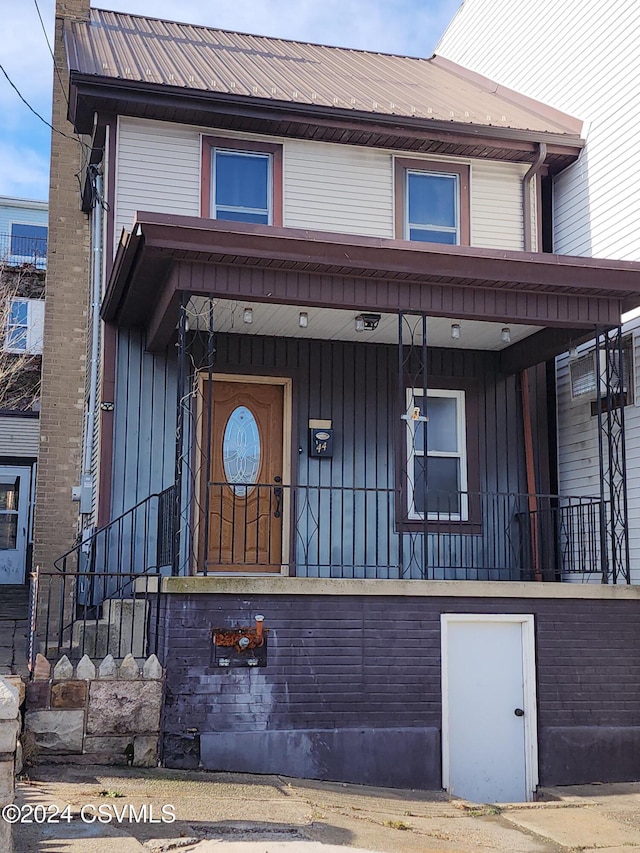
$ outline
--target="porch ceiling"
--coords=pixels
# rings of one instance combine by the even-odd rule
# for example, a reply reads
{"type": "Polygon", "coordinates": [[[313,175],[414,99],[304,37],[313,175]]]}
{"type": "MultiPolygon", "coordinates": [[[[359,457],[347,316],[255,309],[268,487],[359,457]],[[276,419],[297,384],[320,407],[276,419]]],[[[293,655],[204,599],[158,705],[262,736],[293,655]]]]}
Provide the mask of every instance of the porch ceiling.
{"type": "MultiPolygon", "coordinates": [[[[372,331],[356,332],[354,320],[358,312],[350,310],[264,303],[241,302],[225,299],[216,301],[214,312],[214,327],[217,332],[245,334],[259,336],[351,341],[361,343],[398,344],[398,317],[394,314],[382,314],[377,328],[372,331]],[[252,322],[248,324],[243,321],[244,305],[252,307],[252,322]],[[303,311],[307,314],[308,326],[302,329],[299,324],[299,314],[303,311]]],[[[500,351],[510,346],[500,338],[504,323],[485,322],[455,318],[431,317],[428,323],[428,341],[430,347],[500,351]],[[451,323],[460,323],[460,338],[454,341],[451,337],[451,323]]],[[[209,320],[208,303],[204,298],[193,297],[189,307],[190,328],[208,329],[209,320]]],[[[540,326],[509,324],[511,344],[522,340],[541,330],[540,326]]],[[[405,326],[403,331],[405,343],[410,343],[410,330],[405,326]]]]}
{"type": "Polygon", "coordinates": [[[574,339],[592,334],[595,326],[617,326],[621,313],[640,305],[640,263],[426,244],[151,213],[138,213],[132,233],[123,235],[106,292],[102,313],[104,320],[122,325],[146,327],[148,349],[163,349],[175,331],[181,294],[210,295],[221,300],[271,303],[308,309],[314,306],[389,314],[405,311],[466,321],[472,320],[511,325],[551,327],[538,335],[554,330],[554,346],[561,352],[567,342],[556,334],[565,328],[574,339]]]}

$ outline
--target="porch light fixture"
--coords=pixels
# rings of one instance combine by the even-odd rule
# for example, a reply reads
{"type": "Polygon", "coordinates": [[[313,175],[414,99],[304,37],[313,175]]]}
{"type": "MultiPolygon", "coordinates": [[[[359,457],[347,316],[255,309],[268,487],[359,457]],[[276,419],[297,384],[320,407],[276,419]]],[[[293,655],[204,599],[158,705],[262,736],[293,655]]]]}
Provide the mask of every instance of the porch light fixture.
{"type": "Polygon", "coordinates": [[[306,312],[300,312],[299,315],[299,327],[302,328],[307,328],[308,326],[308,313],[306,312]]]}
{"type": "Polygon", "coordinates": [[[354,320],[355,328],[355,332],[372,331],[376,329],[381,319],[381,314],[376,314],[364,313],[356,316],[354,320]]]}
{"type": "Polygon", "coordinates": [[[504,343],[508,343],[507,344],[511,342],[511,335],[510,328],[508,327],[503,327],[501,331],[501,339],[504,343]]]}
{"type": "Polygon", "coordinates": [[[451,338],[455,340],[459,340],[460,338],[460,324],[454,322],[451,326],[451,338]]]}
{"type": "Polygon", "coordinates": [[[243,310],[243,319],[244,323],[249,324],[253,323],[253,312],[252,308],[248,307],[243,310]]]}

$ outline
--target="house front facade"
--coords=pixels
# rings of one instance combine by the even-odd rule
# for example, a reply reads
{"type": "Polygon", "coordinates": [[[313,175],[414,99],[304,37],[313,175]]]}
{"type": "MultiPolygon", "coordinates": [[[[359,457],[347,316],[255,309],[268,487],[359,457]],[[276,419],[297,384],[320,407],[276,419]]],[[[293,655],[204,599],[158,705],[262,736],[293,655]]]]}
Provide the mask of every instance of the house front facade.
{"type": "MultiPolygon", "coordinates": [[[[590,495],[558,494],[553,379],[548,363],[559,352],[598,334],[614,367],[619,348],[619,315],[637,302],[638,267],[634,264],[546,254],[546,179],[574,163],[583,145],[579,121],[495,86],[446,61],[394,57],[262,38],[89,9],[65,23],[70,77],[70,118],[91,154],[84,201],[96,262],[86,274],[94,312],[87,351],[98,351],[95,374],[86,383],[80,542],[54,555],[59,574],[44,577],[43,611],[63,613],[42,648],[78,655],[99,641],[82,623],[105,622],[108,647],[113,601],[127,601],[167,668],[162,759],[168,766],[272,772],[401,786],[444,787],[473,799],[531,799],[538,782],[587,779],[592,758],[586,745],[607,709],[603,686],[594,682],[586,710],[571,690],[582,669],[607,668],[593,653],[578,664],[586,633],[622,621],[633,631],[637,592],[629,587],[623,453],[614,401],[620,379],[612,368],[600,395],[602,476],[590,495]],[[477,766],[495,764],[489,789],[478,788],[477,766]],[[170,58],[172,42],[180,42],[184,64],[170,58]],[[464,708],[482,708],[478,730],[464,708]]],[[[635,730],[621,722],[613,735],[618,752],[626,752],[635,730]]],[[[600,761],[597,773],[636,776],[631,757],[621,770],[600,761]]]]}

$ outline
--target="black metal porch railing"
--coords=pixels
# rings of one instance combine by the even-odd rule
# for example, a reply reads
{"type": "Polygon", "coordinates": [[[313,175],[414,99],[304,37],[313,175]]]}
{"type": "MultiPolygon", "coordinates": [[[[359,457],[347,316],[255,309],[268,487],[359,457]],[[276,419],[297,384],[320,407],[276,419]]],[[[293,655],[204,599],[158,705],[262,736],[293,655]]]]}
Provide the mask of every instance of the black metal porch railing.
{"type": "Polygon", "coordinates": [[[130,652],[139,658],[158,651],[158,630],[160,614],[160,574],[170,574],[174,544],[175,486],[144,499],[102,528],[87,536],[54,563],[55,571],[36,571],[31,576],[31,593],[29,659],[33,662],[39,650],[54,658],[65,654],[74,661],[86,654],[93,658],[101,658],[110,653],[117,659],[130,652]]]}
{"type": "MultiPolygon", "coordinates": [[[[578,577],[582,580],[606,579],[608,555],[602,531],[608,520],[608,508],[598,498],[502,493],[462,492],[430,495],[429,505],[438,509],[426,518],[409,517],[406,489],[309,485],[208,483],[207,515],[191,519],[197,535],[182,529],[181,534],[190,540],[182,554],[193,553],[193,564],[183,570],[207,574],[223,572],[280,573],[283,568],[301,577],[340,578],[561,581],[578,577]]],[[[51,658],[66,654],[74,661],[87,654],[91,657],[158,654],[161,625],[161,575],[171,573],[178,544],[175,529],[175,487],[146,499],[85,539],[57,561],[55,571],[33,573],[30,659],[42,650],[51,658]]]]}
{"type": "Polygon", "coordinates": [[[606,555],[602,548],[602,504],[598,498],[502,493],[461,492],[430,495],[430,503],[439,509],[425,518],[408,516],[406,490],[367,487],[359,488],[315,485],[295,486],[260,484],[233,487],[226,483],[209,483],[208,519],[204,525],[207,547],[200,541],[197,570],[204,573],[243,569],[268,572],[287,567],[290,573],[308,577],[558,581],[569,575],[594,575],[606,572],[606,555]]]}

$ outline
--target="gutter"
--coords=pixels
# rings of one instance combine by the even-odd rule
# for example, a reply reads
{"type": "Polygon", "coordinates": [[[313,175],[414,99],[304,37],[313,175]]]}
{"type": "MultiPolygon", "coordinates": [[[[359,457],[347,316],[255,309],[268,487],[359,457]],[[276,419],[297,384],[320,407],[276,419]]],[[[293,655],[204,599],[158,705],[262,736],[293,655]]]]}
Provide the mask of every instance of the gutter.
{"type": "MultiPolygon", "coordinates": [[[[524,240],[524,251],[528,252],[532,252],[532,228],[531,203],[531,187],[534,177],[538,175],[546,159],[547,153],[547,144],[541,141],[538,145],[538,156],[525,175],[522,182],[523,188],[523,218],[524,240]]],[[[540,246],[537,251],[541,251],[540,246]]]]}
{"type": "MultiPolygon", "coordinates": [[[[70,109],[70,119],[76,124],[79,100],[83,98],[104,100],[101,108],[107,109],[106,102],[120,99],[128,101],[130,105],[152,99],[159,105],[170,105],[175,110],[178,102],[188,103],[191,109],[216,110],[236,116],[259,118],[268,112],[286,121],[313,121],[318,123],[339,124],[345,121],[373,127],[406,131],[433,132],[466,136],[472,139],[479,137],[522,143],[545,143],[574,151],[577,156],[586,143],[577,133],[558,131],[531,130],[423,117],[370,112],[362,110],[272,99],[185,88],[180,86],[108,77],[82,72],[72,69],[70,73],[70,89],[76,90],[74,109],[70,109]]],[[[96,104],[85,108],[92,117],[96,104]]],[[[148,112],[145,117],[154,118],[148,112]]],[[[79,131],[81,122],[75,125],[79,131]]]]}
{"type": "MultiPolygon", "coordinates": [[[[86,428],[86,438],[83,465],[83,485],[91,481],[92,475],[92,462],[94,439],[94,428],[97,404],[99,361],[100,309],[102,287],[102,245],[103,179],[98,167],[93,166],[94,176],[92,244],[93,261],[92,268],[92,340],[90,370],[90,381],[86,428]]],[[[81,512],[92,510],[81,504],[81,512]]],[[[92,491],[96,486],[92,481],[92,491]]]]}

